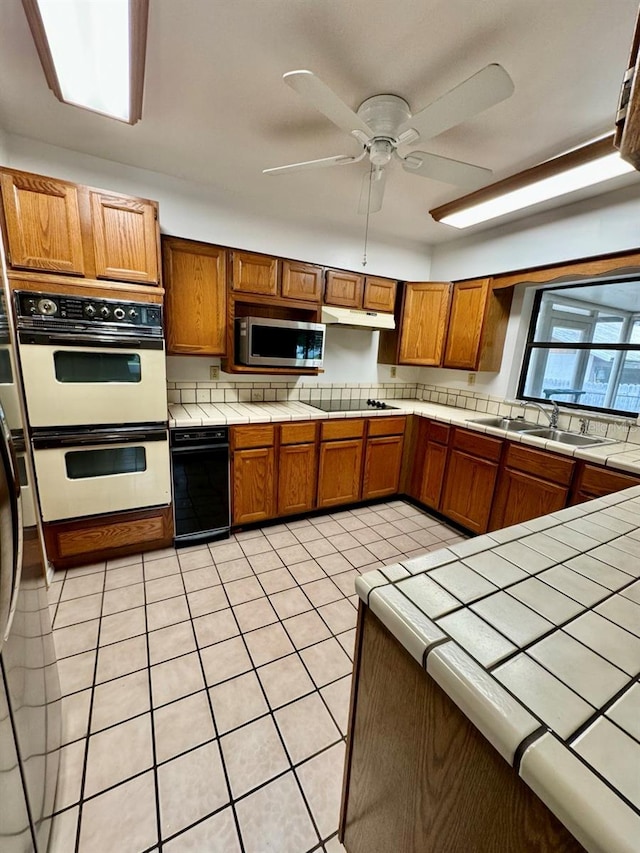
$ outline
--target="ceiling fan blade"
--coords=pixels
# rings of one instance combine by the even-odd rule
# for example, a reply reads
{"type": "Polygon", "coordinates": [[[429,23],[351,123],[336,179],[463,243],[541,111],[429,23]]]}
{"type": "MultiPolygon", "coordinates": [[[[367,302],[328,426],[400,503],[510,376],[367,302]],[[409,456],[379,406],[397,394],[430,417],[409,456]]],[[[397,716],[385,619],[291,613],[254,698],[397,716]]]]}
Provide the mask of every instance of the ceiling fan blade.
{"type": "Polygon", "coordinates": [[[296,163],[283,166],[264,169],[262,174],[282,174],[337,165],[346,165],[358,162],[364,158],[365,152],[361,156],[355,157],[344,155],[338,155],[330,157],[296,163]]]}
{"type": "Polygon", "coordinates": [[[379,169],[372,172],[367,171],[363,177],[358,208],[358,214],[366,214],[368,208],[370,213],[378,212],[382,207],[385,189],[386,179],[386,170],[379,169]]]}
{"type": "Polygon", "coordinates": [[[367,140],[373,137],[373,133],[366,123],[337,96],[330,88],[310,71],[306,70],[296,70],[283,75],[284,82],[288,85],[336,125],[348,133],[358,130],[365,135],[367,140]]]}
{"type": "Polygon", "coordinates": [[[451,184],[457,185],[464,188],[473,189],[483,185],[492,174],[492,170],[467,163],[420,151],[414,151],[401,160],[403,167],[407,172],[451,184]]]}
{"type": "Polygon", "coordinates": [[[399,133],[413,128],[424,139],[432,138],[470,118],[509,97],[514,92],[514,84],[507,72],[496,62],[487,66],[413,116],[400,127],[399,133]]]}

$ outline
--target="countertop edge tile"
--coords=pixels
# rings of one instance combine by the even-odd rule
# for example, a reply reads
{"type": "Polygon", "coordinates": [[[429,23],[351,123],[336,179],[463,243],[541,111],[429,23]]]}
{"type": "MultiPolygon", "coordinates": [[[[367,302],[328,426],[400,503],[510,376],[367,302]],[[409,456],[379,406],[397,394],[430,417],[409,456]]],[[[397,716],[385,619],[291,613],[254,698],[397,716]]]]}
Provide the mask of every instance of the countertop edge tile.
{"type": "Polygon", "coordinates": [[[443,631],[408,599],[392,585],[384,588],[380,587],[373,590],[369,597],[369,605],[371,610],[418,663],[422,666],[425,652],[433,643],[447,639],[443,631]]]}

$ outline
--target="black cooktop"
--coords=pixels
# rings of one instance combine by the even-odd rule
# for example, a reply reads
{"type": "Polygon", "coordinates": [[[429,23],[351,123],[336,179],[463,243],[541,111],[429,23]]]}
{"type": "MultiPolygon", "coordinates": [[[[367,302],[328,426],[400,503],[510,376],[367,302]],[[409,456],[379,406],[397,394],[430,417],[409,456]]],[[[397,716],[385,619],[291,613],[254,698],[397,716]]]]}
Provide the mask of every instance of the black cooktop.
{"type": "Polygon", "coordinates": [[[307,404],[326,412],[348,412],[389,409],[389,410],[398,409],[384,401],[361,398],[360,399],[344,400],[310,400],[307,404]]]}

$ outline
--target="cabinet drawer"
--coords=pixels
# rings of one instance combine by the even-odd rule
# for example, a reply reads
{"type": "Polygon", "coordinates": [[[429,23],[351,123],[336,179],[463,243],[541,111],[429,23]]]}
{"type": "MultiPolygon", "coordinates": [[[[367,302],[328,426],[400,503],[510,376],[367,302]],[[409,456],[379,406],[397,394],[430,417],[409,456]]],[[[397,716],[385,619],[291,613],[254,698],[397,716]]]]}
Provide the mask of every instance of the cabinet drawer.
{"type": "Polygon", "coordinates": [[[371,418],[369,421],[368,436],[377,436],[400,435],[404,434],[406,422],[406,418],[402,416],[391,417],[371,418]]]}
{"type": "Polygon", "coordinates": [[[448,444],[450,431],[451,428],[445,424],[433,421],[429,421],[427,429],[427,436],[429,441],[441,444],[448,444]]]}
{"type": "Polygon", "coordinates": [[[484,459],[497,462],[500,458],[503,441],[499,439],[492,438],[462,429],[454,428],[453,448],[484,459]]]}
{"type": "Polygon", "coordinates": [[[349,419],[347,420],[338,419],[321,422],[321,440],[356,438],[362,437],[364,433],[364,419],[349,419]]]}
{"type": "Polygon", "coordinates": [[[557,484],[567,486],[570,482],[575,464],[573,460],[550,453],[537,450],[517,444],[509,444],[507,451],[505,465],[512,469],[533,475],[557,484]]]}
{"type": "Polygon", "coordinates": [[[285,445],[314,442],[316,437],[316,422],[302,422],[300,423],[292,423],[282,424],[280,428],[280,444],[285,445]]]}
{"type": "Polygon", "coordinates": [[[266,447],[274,445],[275,441],[275,428],[273,424],[268,425],[240,426],[232,428],[232,436],[231,441],[232,449],[237,449],[257,447],[266,447]]]}
{"type": "Polygon", "coordinates": [[[595,496],[603,496],[624,489],[629,488],[640,483],[640,478],[631,475],[608,471],[597,466],[585,464],[579,478],[579,486],[580,490],[595,496]]]}

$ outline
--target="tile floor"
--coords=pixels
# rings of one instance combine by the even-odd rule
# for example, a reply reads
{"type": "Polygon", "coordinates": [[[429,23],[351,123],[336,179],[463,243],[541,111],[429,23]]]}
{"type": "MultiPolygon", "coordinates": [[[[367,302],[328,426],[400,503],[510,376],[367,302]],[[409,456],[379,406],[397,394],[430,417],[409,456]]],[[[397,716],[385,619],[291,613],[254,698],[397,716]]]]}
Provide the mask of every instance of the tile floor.
{"type": "Polygon", "coordinates": [[[168,549],[57,573],[49,592],[63,696],[63,748],[51,853],[141,853],[145,851],[228,853],[295,853],[344,851],[336,837],[341,790],[357,606],[354,583],[357,574],[461,540],[460,534],[406,502],[394,501],[242,532],[224,541],[177,551],[168,549]]]}

